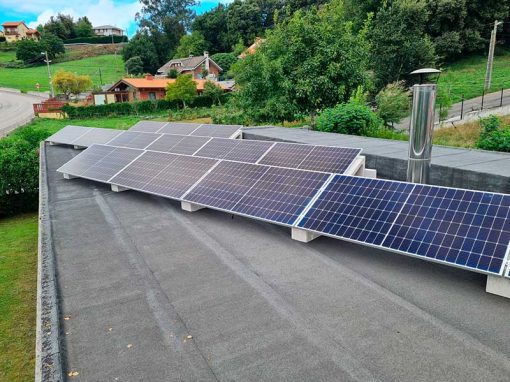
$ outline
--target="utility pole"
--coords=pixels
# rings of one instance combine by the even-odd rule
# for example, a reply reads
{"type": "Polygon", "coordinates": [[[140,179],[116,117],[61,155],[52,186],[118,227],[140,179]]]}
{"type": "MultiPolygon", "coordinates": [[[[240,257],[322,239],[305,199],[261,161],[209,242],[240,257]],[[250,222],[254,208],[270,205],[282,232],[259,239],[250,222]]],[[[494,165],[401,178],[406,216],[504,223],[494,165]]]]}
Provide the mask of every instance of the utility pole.
{"type": "Polygon", "coordinates": [[[100,84],[103,85],[102,75],[101,68],[99,68],[99,74],[100,80],[100,84]]]}
{"type": "Polygon", "coordinates": [[[496,41],[496,37],[497,29],[498,25],[502,24],[502,22],[497,22],[499,21],[495,20],[493,29],[491,33],[491,36],[489,49],[487,66],[486,75],[484,86],[485,91],[486,90],[490,89],[491,85],[492,73],[493,67],[494,53],[496,41]]]}
{"type": "Polygon", "coordinates": [[[47,51],[40,53],[45,55],[45,61],[47,64],[48,76],[50,88],[50,97],[53,97],[54,95],[54,89],[53,87],[51,74],[50,67],[50,63],[51,61],[49,60],[47,51]]]}

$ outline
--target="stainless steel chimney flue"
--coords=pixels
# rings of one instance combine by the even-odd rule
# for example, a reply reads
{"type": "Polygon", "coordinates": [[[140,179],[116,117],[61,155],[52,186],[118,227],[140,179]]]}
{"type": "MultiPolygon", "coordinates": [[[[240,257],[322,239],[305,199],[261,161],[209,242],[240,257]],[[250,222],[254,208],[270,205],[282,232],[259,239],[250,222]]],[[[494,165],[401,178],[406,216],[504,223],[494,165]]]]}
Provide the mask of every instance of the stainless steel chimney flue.
{"type": "Polygon", "coordinates": [[[429,183],[431,159],[432,145],[432,139],[434,124],[434,113],[436,94],[436,84],[421,84],[413,86],[413,98],[410,125],[409,150],[407,176],[407,181],[415,183],[429,183]]]}

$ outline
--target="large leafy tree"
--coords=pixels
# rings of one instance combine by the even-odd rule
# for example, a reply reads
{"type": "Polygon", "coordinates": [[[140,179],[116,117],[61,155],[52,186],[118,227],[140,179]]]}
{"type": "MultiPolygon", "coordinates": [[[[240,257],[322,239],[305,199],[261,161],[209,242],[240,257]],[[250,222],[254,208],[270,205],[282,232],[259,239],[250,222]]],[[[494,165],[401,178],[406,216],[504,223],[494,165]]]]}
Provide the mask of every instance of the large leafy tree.
{"type": "Polygon", "coordinates": [[[151,37],[145,32],[138,32],[122,50],[122,55],[125,62],[134,57],[139,57],[142,62],[143,71],[149,73],[155,73],[159,66],[159,62],[157,52],[151,37]]]}
{"type": "Polygon", "coordinates": [[[198,3],[194,0],[140,0],[142,7],[140,12],[136,16],[140,26],[151,38],[157,54],[158,61],[158,65],[161,65],[173,56],[181,38],[190,27],[195,14],[192,7],[198,3]]]}
{"type": "Polygon", "coordinates": [[[192,101],[196,96],[196,85],[191,76],[192,75],[181,75],[177,77],[176,82],[168,84],[166,91],[166,100],[173,101],[182,102],[184,108],[186,108],[188,103],[192,101]]]}
{"type": "Polygon", "coordinates": [[[75,24],[72,16],[59,13],[56,17],[51,16],[49,21],[43,27],[44,31],[55,35],[63,40],[71,39],[76,37],[75,24]]]}
{"type": "Polygon", "coordinates": [[[85,16],[78,19],[75,25],[75,30],[77,38],[78,37],[93,37],[94,33],[92,24],[89,19],[85,16]]]}
{"type": "Polygon", "coordinates": [[[263,32],[263,21],[262,12],[258,3],[254,0],[234,0],[229,6],[227,12],[227,19],[228,41],[231,47],[241,40],[246,45],[252,44],[256,37],[261,35],[263,32]]]}
{"type": "Polygon", "coordinates": [[[220,3],[218,6],[207,12],[195,18],[192,25],[192,30],[201,33],[205,40],[208,46],[208,48],[211,54],[222,52],[226,52],[231,49],[230,40],[228,36],[227,21],[227,7],[220,3]]]}
{"type": "Polygon", "coordinates": [[[376,78],[376,86],[381,89],[385,84],[401,80],[409,79],[409,73],[416,69],[434,65],[436,59],[434,47],[432,40],[425,32],[429,14],[424,0],[397,0],[387,3],[378,11],[369,35],[372,44],[371,55],[376,78]]]}
{"type": "Polygon", "coordinates": [[[185,35],[181,37],[179,44],[174,54],[174,58],[182,58],[187,57],[191,55],[202,55],[207,49],[207,44],[203,36],[199,31],[195,31],[190,34],[185,35]]]}
{"type": "Polygon", "coordinates": [[[263,121],[281,121],[293,119],[299,114],[310,114],[313,123],[316,113],[323,108],[333,106],[339,102],[346,101],[354,90],[360,85],[367,85],[367,70],[369,45],[366,38],[367,26],[357,33],[353,31],[351,22],[345,19],[343,0],[334,0],[319,10],[298,11],[287,21],[280,22],[268,33],[266,41],[255,54],[249,55],[234,66],[235,77],[240,89],[237,99],[239,104],[252,119],[263,121]]]}
{"type": "Polygon", "coordinates": [[[91,88],[92,86],[92,82],[89,76],[85,75],[78,75],[64,70],[60,70],[55,73],[52,80],[52,83],[59,92],[63,94],[68,99],[71,94],[79,94],[91,88]]]}

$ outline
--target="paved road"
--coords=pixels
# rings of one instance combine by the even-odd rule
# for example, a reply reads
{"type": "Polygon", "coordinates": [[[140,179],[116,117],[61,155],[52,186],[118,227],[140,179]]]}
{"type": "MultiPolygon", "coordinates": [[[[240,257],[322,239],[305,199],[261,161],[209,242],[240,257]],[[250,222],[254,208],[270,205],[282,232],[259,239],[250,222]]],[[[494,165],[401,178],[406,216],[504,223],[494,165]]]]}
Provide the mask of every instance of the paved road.
{"type": "MultiPolygon", "coordinates": [[[[469,112],[478,111],[482,109],[482,96],[463,101],[464,105],[460,102],[453,104],[448,113],[448,119],[459,118],[462,112],[465,117],[469,112]]],[[[503,97],[501,100],[501,91],[490,93],[485,95],[483,101],[483,110],[488,109],[510,105],[510,89],[505,89],[503,92],[503,97]]],[[[401,130],[405,130],[409,129],[409,118],[404,118],[399,124],[394,127],[401,130]]]]}
{"type": "Polygon", "coordinates": [[[43,98],[12,92],[0,90],[0,137],[6,136],[9,132],[31,120],[34,116],[32,105],[34,103],[40,102],[43,98]]]}

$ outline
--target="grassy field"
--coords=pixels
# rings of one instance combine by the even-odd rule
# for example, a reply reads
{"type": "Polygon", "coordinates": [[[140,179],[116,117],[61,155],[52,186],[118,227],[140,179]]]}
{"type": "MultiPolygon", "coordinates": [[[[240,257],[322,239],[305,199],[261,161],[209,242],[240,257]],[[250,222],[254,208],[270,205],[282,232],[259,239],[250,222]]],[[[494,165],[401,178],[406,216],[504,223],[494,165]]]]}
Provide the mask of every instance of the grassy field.
{"type": "Polygon", "coordinates": [[[30,214],[6,219],[0,220],[0,349],[0,381],[4,382],[27,381],[33,380],[34,376],[36,301],[37,247],[37,233],[38,221],[37,214],[30,214]]]}
{"type": "Polygon", "coordinates": [[[16,55],[14,51],[0,51],[0,63],[11,61],[16,59],[16,55]]]}
{"type": "MultiPolygon", "coordinates": [[[[102,80],[103,84],[113,83],[121,78],[124,74],[123,61],[121,55],[103,55],[95,57],[86,58],[79,60],[57,63],[51,66],[52,74],[61,69],[73,72],[79,74],[89,75],[93,82],[94,86],[100,86],[100,71],[101,69],[102,80]]],[[[8,87],[20,89],[26,91],[35,91],[35,83],[41,84],[41,91],[45,91],[49,90],[47,66],[38,66],[33,67],[20,69],[8,68],[0,68],[0,87],[8,87]]]]}
{"type": "MultiPolygon", "coordinates": [[[[463,94],[465,99],[473,98],[482,95],[486,71],[487,57],[480,55],[475,55],[458,61],[443,68],[439,81],[439,86],[450,90],[451,95],[454,103],[460,101],[463,94]]],[[[499,49],[495,57],[493,69],[492,86],[490,92],[498,91],[502,88],[510,88],[510,51],[499,49]]]]}

